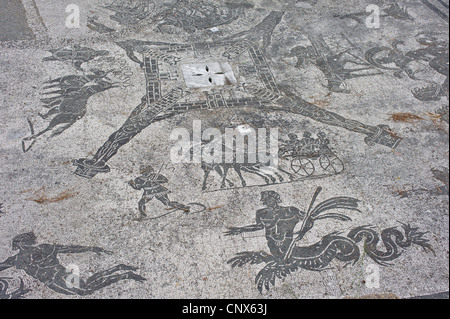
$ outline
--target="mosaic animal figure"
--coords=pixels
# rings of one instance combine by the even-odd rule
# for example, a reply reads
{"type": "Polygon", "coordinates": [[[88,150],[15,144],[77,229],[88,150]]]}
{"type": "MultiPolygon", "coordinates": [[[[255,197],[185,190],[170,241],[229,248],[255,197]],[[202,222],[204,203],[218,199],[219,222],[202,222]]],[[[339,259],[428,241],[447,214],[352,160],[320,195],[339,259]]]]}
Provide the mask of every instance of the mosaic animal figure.
{"type": "MultiPolygon", "coordinates": [[[[209,163],[207,163],[203,161],[201,165],[203,165],[201,167],[204,173],[204,176],[202,186],[202,190],[206,190],[208,186],[208,178],[211,172],[216,172],[222,179],[223,181],[224,177],[224,173],[221,164],[209,163]]],[[[225,177],[225,182],[228,183],[229,187],[234,187],[235,185],[233,182],[229,180],[225,177]]],[[[226,186],[227,185],[223,186],[226,187],[226,186]]]]}
{"type": "Polygon", "coordinates": [[[82,47],[78,45],[74,45],[73,47],[69,48],[64,48],[49,50],[52,56],[44,58],[43,61],[58,61],[72,64],[78,71],[83,71],[82,67],[81,69],[82,64],[90,61],[96,58],[101,56],[105,56],[109,54],[109,52],[105,50],[99,50],[99,51],[86,47],[82,47]]]}
{"type": "Polygon", "coordinates": [[[392,43],[392,47],[380,46],[369,49],[366,53],[366,60],[371,64],[379,69],[391,71],[394,71],[394,76],[401,78],[402,74],[406,74],[410,79],[418,81],[429,82],[424,86],[412,89],[412,93],[418,100],[425,101],[439,101],[443,97],[449,97],[449,45],[448,40],[441,40],[436,36],[425,33],[421,33],[416,36],[416,41],[424,47],[416,50],[402,51],[400,47],[405,42],[396,40],[392,43]],[[416,63],[426,63],[428,67],[437,73],[446,77],[443,83],[441,84],[429,80],[429,75],[422,77],[418,76],[420,70],[416,63]]]}
{"type": "Polygon", "coordinates": [[[177,0],[176,2],[165,9],[158,15],[157,19],[162,21],[158,27],[159,30],[163,30],[165,26],[172,26],[183,30],[189,33],[194,33],[197,31],[219,26],[229,24],[235,21],[244,14],[244,9],[254,6],[250,4],[237,2],[233,3],[225,3],[222,7],[214,3],[201,0],[177,0]]]}
{"type": "Polygon", "coordinates": [[[130,25],[134,25],[147,18],[154,12],[155,3],[148,1],[141,0],[135,1],[131,1],[123,2],[115,0],[111,4],[103,6],[105,8],[116,13],[110,16],[110,19],[119,23],[119,24],[128,26],[130,25]]]}
{"type": "Polygon", "coordinates": [[[42,119],[46,119],[51,116],[54,116],[46,128],[36,134],[34,131],[33,124],[28,120],[31,132],[31,136],[24,138],[22,142],[22,147],[24,152],[29,151],[39,137],[51,131],[51,137],[58,136],[82,118],[83,118],[87,111],[87,105],[89,98],[98,93],[117,87],[106,79],[107,72],[97,71],[96,72],[85,76],[75,75],[71,75],[59,78],[46,82],[48,84],[44,89],[48,91],[44,95],[54,95],[53,97],[41,99],[43,106],[49,110],[44,114],[38,114],[42,119]]]}
{"type": "MultiPolygon", "coordinates": [[[[273,162],[270,158],[263,162],[258,161],[254,162],[248,160],[254,154],[244,154],[245,156],[244,161],[237,160],[236,154],[233,153],[233,161],[226,161],[224,158],[217,163],[213,163],[209,161],[202,160],[202,169],[204,172],[204,178],[202,186],[203,191],[207,189],[207,180],[211,172],[216,171],[221,178],[221,188],[226,188],[228,184],[231,188],[236,185],[228,179],[228,174],[233,170],[238,174],[242,187],[247,187],[247,181],[244,176],[243,172],[258,176],[264,180],[266,184],[273,184],[278,181],[283,183],[284,179],[282,175],[277,172],[275,168],[270,168],[273,162]]],[[[223,149],[226,150],[226,146],[222,145],[223,149]]],[[[291,175],[290,173],[283,171],[285,173],[291,175]]],[[[255,154],[255,158],[257,158],[257,154],[255,154]]]]}

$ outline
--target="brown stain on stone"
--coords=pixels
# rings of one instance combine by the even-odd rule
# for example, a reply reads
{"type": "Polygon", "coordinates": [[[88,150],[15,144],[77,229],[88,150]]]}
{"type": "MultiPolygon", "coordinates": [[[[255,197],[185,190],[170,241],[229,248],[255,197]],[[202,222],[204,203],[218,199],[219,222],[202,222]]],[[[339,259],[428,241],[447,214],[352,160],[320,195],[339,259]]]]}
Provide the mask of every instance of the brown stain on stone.
{"type": "Polygon", "coordinates": [[[29,200],[33,201],[39,204],[53,203],[58,202],[74,197],[77,193],[72,193],[73,189],[68,190],[54,197],[50,197],[46,194],[45,187],[42,187],[41,189],[33,193],[37,196],[33,198],[29,198],[29,200]]]}
{"type": "Polygon", "coordinates": [[[391,119],[395,122],[412,123],[415,121],[423,120],[423,118],[414,114],[408,113],[393,113],[395,114],[391,114],[391,119]]]}

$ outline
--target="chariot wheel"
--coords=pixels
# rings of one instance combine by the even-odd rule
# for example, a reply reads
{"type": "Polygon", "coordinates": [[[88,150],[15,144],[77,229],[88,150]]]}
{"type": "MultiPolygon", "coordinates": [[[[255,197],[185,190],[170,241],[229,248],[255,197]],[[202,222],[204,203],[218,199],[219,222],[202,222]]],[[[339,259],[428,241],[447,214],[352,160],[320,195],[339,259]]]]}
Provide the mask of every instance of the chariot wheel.
{"type": "Polygon", "coordinates": [[[304,158],[297,158],[291,161],[291,168],[295,173],[304,177],[308,177],[312,175],[315,171],[315,169],[314,165],[310,159],[302,157],[304,158]]]}
{"type": "Polygon", "coordinates": [[[321,167],[325,170],[334,174],[339,174],[344,171],[344,164],[337,156],[331,155],[322,155],[319,160],[321,167]]]}

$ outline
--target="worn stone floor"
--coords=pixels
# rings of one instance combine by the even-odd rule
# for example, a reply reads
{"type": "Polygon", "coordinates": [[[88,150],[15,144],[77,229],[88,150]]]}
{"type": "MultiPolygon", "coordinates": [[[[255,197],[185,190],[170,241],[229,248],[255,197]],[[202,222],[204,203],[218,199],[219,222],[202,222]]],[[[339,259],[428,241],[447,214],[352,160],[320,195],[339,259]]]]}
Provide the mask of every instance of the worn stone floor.
{"type": "Polygon", "coordinates": [[[0,298],[97,298],[226,299],[377,298],[412,298],[449,292],[449,90],[448,0],[349,0],[345,1],[207,0],[1,0],[0,5],[0,168],[0,298]]]}

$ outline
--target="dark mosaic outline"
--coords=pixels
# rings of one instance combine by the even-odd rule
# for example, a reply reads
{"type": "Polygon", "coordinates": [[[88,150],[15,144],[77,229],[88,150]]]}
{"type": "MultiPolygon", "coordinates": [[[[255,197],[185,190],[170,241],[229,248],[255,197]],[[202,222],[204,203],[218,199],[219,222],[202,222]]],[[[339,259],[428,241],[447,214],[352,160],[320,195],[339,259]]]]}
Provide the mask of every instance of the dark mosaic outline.
{"type": "Polygon", "coordinates": [[[301,211],[295,207],[280,207],[281,197],[276,191],[266,191],[261,193],[261,200],[266,207],[257,211],[255,224],[243,227],[231,227],[224,235],[229,236],[234,236],[246,233],[264,230],[270,253],[263,252],[240,252],[228,262],[233,268],[264,263],[265,267],[257,274],[255,282],[260,293],[265,289],[269,291],[271,286],[275,286],[276,279],[282,279],[301,269],[309,271],[323,271],[329,269],[330,265],[335,259],[348,265],[357,263],[362,256],[358,244],[363,243],[364,254],[380,266],[391,266],[390,262],[399,258],[404,250],[414,245],[418,245],[426,251],[434,252],[428,240],[424,238],[425,233],[407,224],[400,223],[403,232],[396,227],[384,229],[380,236],[373,227],[369,225],[353,228],[345,237],[339,231],[323,236],[319,242],[310,246],[301,246],[297,245],[314,227],[317,220],[331,219],[346,222],[351,221],[350,217],[341,213],[330,213],[329,210],[350,210],[361,212],[358,206],[359,200],[349,197],[335,197],[313,206],[323,188],[319,187],[316,191],[307,212],[301,211]],[[294,232],[296,226],[302,221],[300,231],[294,232]],[[385,250],[377,249],[379,242],[383,245],[385,250]]]}
{"type": "Polygon", "coordinates": [[[264,47],[269,46],[274,28],[281,22],[284,12],[273,11],[255,27],[220,41],[206,43],[180,44],[132,40],[118,44],[125,49],[130,59],[144,67],[147,81],[147,94],[142,98],[142,102],[133,112],[123,126],[112,135],[109,139],[97,152],[92,159],[81,158],[72,162],[78,167],[75,173],[81,177],[92,178],[99,173],[105,173],[111,170],[106,163],[115,155],[121,147],[130,141],[143,130],[153,123],[192,110],[219,108],[252,107],[268,111],[279,111],[302,115],[325,124],[342,128],[358,133],[366,135],[365,142],[370,145],[380,144],[394,149],[402,141],[385,125],[371,126],[345,118],[337,114],[323,109],[302,99],[285,88],[280,88],[273,76],[264,53],[257,43],[262,40],[264,47]],[[192,103],[180,103],[179,101],[189,93],[181,87],[172,90],[166,93],[160,92],[158,69],[159,62],[174,65],[182,60],[176,53],[187,52],[207,51],[212,48],[224,48],[223,56],[231,60],[246,53],[252,58],[257,75],[263,87],[245,87],[250,97],[242,99],[224,99],[220,94],[212,95],[205,101],[200,101],[192,103]],[[137,58],[134,51],[143,55],[142,61],[137,58]]]}

